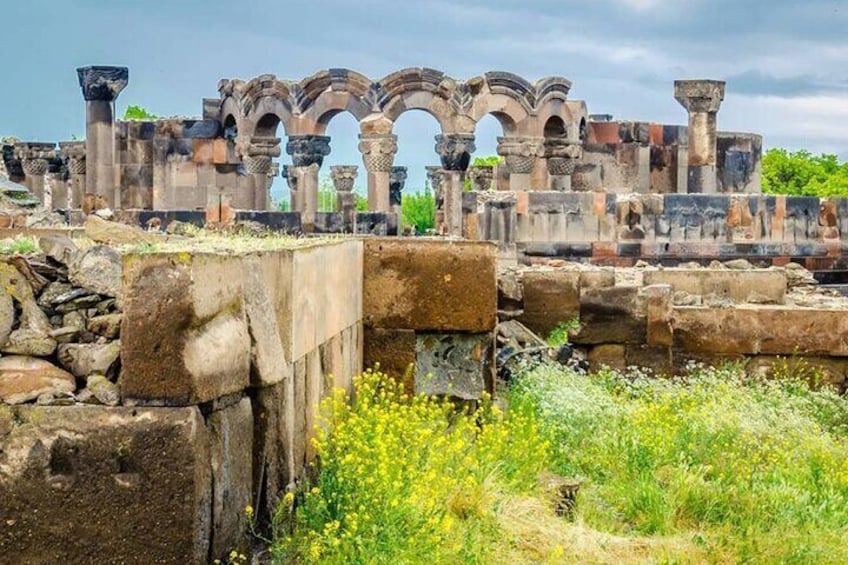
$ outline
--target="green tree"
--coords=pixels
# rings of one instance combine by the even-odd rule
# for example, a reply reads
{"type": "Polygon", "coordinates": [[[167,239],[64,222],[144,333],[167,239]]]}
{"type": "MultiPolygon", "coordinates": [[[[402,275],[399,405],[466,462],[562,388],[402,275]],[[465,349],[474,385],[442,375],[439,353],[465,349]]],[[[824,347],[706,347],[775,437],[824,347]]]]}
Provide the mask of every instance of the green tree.
{"type": "Polygon", "coordinates": [[[129,121],[137,121],[154,120],[159,119],[159,116],[151,113],[142,107],[137,105],[129,105],[124,114],[123,119],[129,121]]]}
{"type": "Polygon", "coordinates": [[[401,209],[404,225],[409,226],[414,226],[417,233],[425,233],[426,231],[435,227],[435,199],[430,189],[429,184],[425,184],[425,190],[422,192],[417,192],[403,195],[401,203],[401,209]]]}
{"type": "Polygon", "coordinates": [[[835,155],[829,154],[814,155],[805,149],[793,152],[784,149],[774,148],[767,151],[763,158],[762,175],[762,184],[764,193],[777,194],[818,196],[848,196],[848,163],[840,161],[835,155]]]}

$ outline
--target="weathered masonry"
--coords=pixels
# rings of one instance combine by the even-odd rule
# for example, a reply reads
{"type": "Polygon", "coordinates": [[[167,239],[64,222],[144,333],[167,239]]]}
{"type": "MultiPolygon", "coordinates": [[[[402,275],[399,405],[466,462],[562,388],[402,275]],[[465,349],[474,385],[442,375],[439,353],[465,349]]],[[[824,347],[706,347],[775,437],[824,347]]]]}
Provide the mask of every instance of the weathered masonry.
{"type": "MultiPolygon", "coordinates": [[[[65,347],[98,349],[97,343],[39,350],[26,357],[6,354],[11,344],[2,342],[4,364],[0,371],[0,552],[19,563],[206,563],[225,558],[232,549],[249,552],[246,507],[251,504],[261,525],[266,522],[315,456],[310,440],[318,422],[318,403],[334,387],[350,390],[353,376],[379,361],[394,377],[411,376],[414,389],[474,400],[492,388],[496,315],[496,247],[490,243],[372,238],[301,241],[292,248],[223,252],[196,250],[122,254],[117,298],[119,326],[112,335],[120,351],[105,363],[107,376],[118,370],[114,396],[90,398],[95,383],[106,384],[104,375],[90,375],[62,353],[65,347]]],[[[51,328],[39,304],[49,304],[51,291],[30,289],[22,262],[0,262],[0,274],[22,306],[21,330],[40,314],[51,328]]],[[[71,251],[69,262],[115,252],[105,245],[71,251]]],[[[98,291],[77,288],[73,300],[99,301],[98,291]]],[[[31,328],[27,344],[37,342],[31,328]]],[[[71,310],[64,321],[82,314],[71,310]]],[[[59,339],[62,332],[44,333],[59,339]]]]}

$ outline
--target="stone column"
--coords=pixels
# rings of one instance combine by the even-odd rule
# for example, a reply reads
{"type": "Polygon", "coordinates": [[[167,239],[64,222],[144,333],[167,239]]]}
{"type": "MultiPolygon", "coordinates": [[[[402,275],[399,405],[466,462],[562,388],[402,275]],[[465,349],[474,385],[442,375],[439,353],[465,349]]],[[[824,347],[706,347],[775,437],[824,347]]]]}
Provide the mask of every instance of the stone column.
{"type": "Polygon", "coordinates": [[[402,228],[402,191],[408,176],[407,167],[401,166],[393,166],[390,172],[390,210],[397,215],[398,220],[399,232],[402,228]]]}
{"type": "Polygon", "coordinates": [[[25,176],[25,184],[32,194],[39,199],[42,205],[46,206],[50,204],[48,196],[45,192],[45,176],[48,171],[48,162],[56,157],[55,145],[51,143],[37,143],[25,142],[15,144],[15,157],[20,159],[25,176]]]}
{"type": "Polygon", "coordinates": [[[688,193],[716,193],[717,189],[716,166],[717,114],[725,93],[725,82],[712,80],[679,80],[674,83],[674,97],[688,112],[688,193]]]}
{"type": "Polygon", "coordinates": [[[65,161],[65,167],[69,174],[68,207],[78,209],[82,208],[83,198],[85,193],[86,171],[85,142],[81,141],[59,142],[60,152],[65,161]]]}
{"type": "Polygon", "coordinates": [[[552,138],[544,140],[544,151],[550,182],[549,189],[557,191],[571,191],[571,177],[579,161],[582,157],[582,146],[580,142],[557,138],[552,138]]]}
{"type": "Polygon", "coordinates": [[[536,158],[544,155],[543,139],[534,137],[498,137],[497,153],[504,158],[506,166],[510,174],[510,191],[526,191],[531,190],[531,176],[536,158]]]}
{"type": "Polygon", "coordinates": [[[54,151],[54,158],[48,160],[47,178],[46,185],[49,190],[49,204],[44,204],[53,210],[66,210],[69,208],[68,197],[68,184],[67,180],[68,176],[64,161],[58,151],[54,151]]]}
{"type": "Polygon", "coordinates": [[[358,166],[331,166],[330,173],[336,192],[337,199],[336,204],[336,211],[342,213],[343,223],[346,229],[350,227],[351,231],[355,220],[356,204],[357,197],[354,191],[354,184],[358,174],[358,166]]]}
{"type": "Polygon", "coordinates": [[[390,208],[390,173],[397,150],[397,136],[392,134],[360,134],[359,150],[362,155],[363,161],[368,174],[368,199],[370,211],[388,212],[390,208]]]}
{"type": "Polygon", "coordinates": [[[292,157],[292,165],[289,169],[289,175],[294,175],[297,180],[297,186],[300,197],[299,207],[293,210],[301,213],[301,220],[305,231],[312,231],[314,224],[315,214],[318,210],[319,180],[319,171],[325,157],[330,154],[330,137],[314,135],[290,136],[286,145],[286,153],[292,157]]]}
{"type": "Polygon", "coordinates": [[[445,222],[448,234],[455,236],[462,236],[463,230],[462,196],[464,189],[465,172],[470,162],[470,156],[476,150],[474,134],[445,134],[435,136],[436,142],[435,150],[439,154],[444,171],[443,184],[445,222]]]}
{"type": "Polygon", "coordinates": [[[444,169],[440,166],[425,166],[428,181],[432,192],[435,203],[435,227],[438,232],[444,221],[444,202],[442,186],[444,175],[444,169]]]}
{"type": "Polygon", "coordinates": [[[94,66],[77,68],[79,81],[86,104],[86,193],[102,196],[113,209],[118,205],[117,198],[115,151],[114,110],[115,100],[128,83],[128,67],[94,66]]]}
{"type": "Polygon", "coordinates": [[[303,206],[301,194],[298,190],[297,182],[297,178],[294,174],[293,167],[286,165],[282,165],[281,176],[285,178],[290,191],[289,211],[294,211],[302,208],[303,206]]]}
{"type": "Polygon", "coordinates": [[[270,197],[268,189],[268,176],[272,169],[272,159],[281,155],[280,138],[256,136],[252,138],[249,144],[243,148],[242,161],[246,172],[249,176],[248,189],[250,195],[251,209],[259,211],[269,210],[270,197]]]}

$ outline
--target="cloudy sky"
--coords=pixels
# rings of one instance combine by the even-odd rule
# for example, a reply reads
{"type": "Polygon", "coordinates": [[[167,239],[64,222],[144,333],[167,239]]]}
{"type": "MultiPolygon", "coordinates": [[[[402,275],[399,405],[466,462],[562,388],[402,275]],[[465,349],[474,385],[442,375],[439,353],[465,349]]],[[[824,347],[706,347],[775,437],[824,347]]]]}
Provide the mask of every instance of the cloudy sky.
{"type": "MultiPolygon", "coordinates": [[[[591,113],[608,113],[620,118],[685,124],[686,114],[672,96],[674,78],[711,78],[728,80],[726,99],[719,114],[720,129],[763,133],[766,144],[848,155],[848,5],[844,0],[613,0],[201,0],[1,0],[4,81],[0,93],[0,134],[35,140],[62,140],[84,132],[84,109],[74,69],[86,64],[116,64],[130,66],[130,84],[118,100],[119,114],[129,104],[138,104],[159,115],[199,115],[202,97],[215,97],[219,78],[249,78],[265,72],[296,80],[328,67],[349,67],[376,79],[403,67],[428,66],[462,79],[491,70],[507,70],[532,80],[551,75],[567,76],[574,84],[570,97],[586,100],[591,113]]],[[[438,133],[435,119],[417,111],[402,115],[396,126],[400,148],[395,164],[410,166],[411,184],[420,184],[424,165],[437,162],[431,137],[438,133]]],[[[325,164],[359,163],[356,148],[357,127],[352,117],[343,113],[329,125],[333,152],[325,164]]],[[[478,126],[478,154],[493,154],[500,126],[489,116],[478,126]]]]}

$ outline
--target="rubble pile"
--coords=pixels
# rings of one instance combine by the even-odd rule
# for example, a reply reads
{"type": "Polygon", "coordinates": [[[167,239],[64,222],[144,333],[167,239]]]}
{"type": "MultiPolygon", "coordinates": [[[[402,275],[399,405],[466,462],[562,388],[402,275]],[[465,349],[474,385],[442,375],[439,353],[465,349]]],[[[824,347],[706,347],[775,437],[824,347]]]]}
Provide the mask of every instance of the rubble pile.
{"type": "Polygon", "coordinates": [[[45,405],[88,403],[115,406],[121,401],[117,380],[119,370],[121,313],[121,256],[114,248],[102,244],[80,249],[70,238],[60,235],[47,235],[39,238],[40,253],[0,257],[0,400],[5,404],[19,404],[33,401],[45,405]]]}

